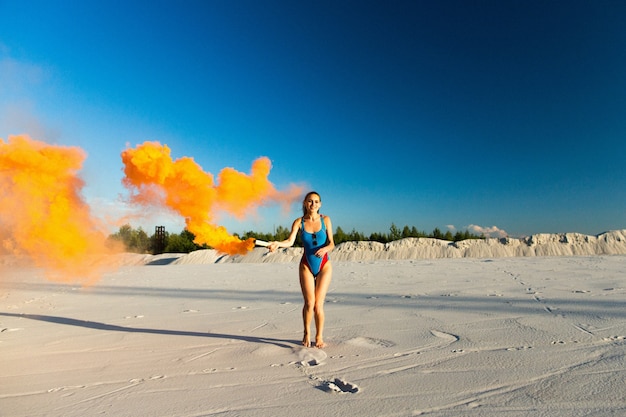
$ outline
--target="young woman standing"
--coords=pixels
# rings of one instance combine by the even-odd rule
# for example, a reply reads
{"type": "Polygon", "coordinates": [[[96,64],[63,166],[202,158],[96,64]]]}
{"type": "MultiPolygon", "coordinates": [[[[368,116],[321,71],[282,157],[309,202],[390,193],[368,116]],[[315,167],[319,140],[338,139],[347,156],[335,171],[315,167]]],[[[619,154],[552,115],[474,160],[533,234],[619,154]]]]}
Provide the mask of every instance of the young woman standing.
{"type": "Polygon", "coordinates": [[[326,347],[323,338],[323,333],[325,317],[324,312],[324,302],[332,277],[332,266],[328,254],[335,246],[333,236],[331,218],[319,213],[322,204],[320,196],[317,192],[308,192],[303,201],[303,216],[294,220],[290,236],[286,240],[279,242],[270,242],[268,247],[271,253],[278,248],[287,248],[293,246],[298,232],[300,232],[304,249],[304,253],[299,266],[299,279],[304,301],[303,311],[304,335],[302,343],[305,347],[311,347],[310,328],[311,321],[314,317],[316,329],[315,347],[320,348],[326,347]]]}

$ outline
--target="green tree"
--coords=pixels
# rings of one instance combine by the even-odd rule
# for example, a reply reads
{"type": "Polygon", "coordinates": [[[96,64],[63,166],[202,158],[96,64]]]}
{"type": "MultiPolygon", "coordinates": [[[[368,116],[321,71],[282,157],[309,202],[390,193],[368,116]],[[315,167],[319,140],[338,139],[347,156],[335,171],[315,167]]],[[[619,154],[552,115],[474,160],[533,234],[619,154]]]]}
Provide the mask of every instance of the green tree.
{"type": "Polygon", "coordinates": [[[341,243],[349,240],[348,236],[346,234],[341,227],[337,227],[335,231],[334,232],[334,240],[335,244],[339,244],[341,243]]]}
{"type": "Polygon", "coordinates": [[[190,238],[188,234],[183,233],[179,234],[173,234],[169,236],[165,249],[165,252],[170,253],[188,253],[193,251],[197,249],[197,245],[190,238]]]}
{"type": "Polygon", "coordinates": [[[145,253],[149,252],[150,244],[150,240],[146,232],[145,232],[141,227],[133,232],[131,238],[131,246],[133,250],[139,253],[145,253]]]}
{"type": "Polygon", "coordinates": [[[443,239],[444,235],[443,234],[439,228],[435,228],[432,233],[432,237],[436,239],[443,239]]]}
{"type": "Polygon", "coordinates": [[[122,243],[127,251],[139,253],[146,253],[150,247],[150,240],[146,232],[141,227],[135,231],[128,223],[119,228],[118,232],[109,236],[109,239],[118,241],[122,243]]]}
{"type": "Polygon", "coordinates": [[[282,241],[288,239],[290,234],[291,230],[286,228],[281,225],[279,225],[276,229],[275,235],[273,240],[282,241]]]}
{"type": "Polygon", "coordinates": [[[369,239],[370,241],[374,241],[382,243],[388,243],[389,241],[389,239],[387,235],[380,233],[375,232],[371,234],[369,239]]]}
{"type": "Polygon", "coordinates": [[[425,237],[427,233],[419,231],[414,225],[411,230],[412,236],[415,237],[425,237]]]}
{"type": "Polygon", "coordinates": [[[348,241],[364,241],[368,240],[362,233],[358,232],[354,229],[352,229],[352,230],[348,236],[348,241]]]}
{"type": "Polygon", "coordinates": [[[111,239],[119,241],[123,243],[128,250],[130,244],[132,232],[132,228],[129,224],[125,224],[119,228],[118,232],[111,235],[110,237],[111,239]]]}
{"type": "Polygon", "coordinates": [[[392,241],[400,239],[402,237],[402,233],[394,223],[392,223],[390,228],[390,232],[389,237],[390,241],[392,241]]]}

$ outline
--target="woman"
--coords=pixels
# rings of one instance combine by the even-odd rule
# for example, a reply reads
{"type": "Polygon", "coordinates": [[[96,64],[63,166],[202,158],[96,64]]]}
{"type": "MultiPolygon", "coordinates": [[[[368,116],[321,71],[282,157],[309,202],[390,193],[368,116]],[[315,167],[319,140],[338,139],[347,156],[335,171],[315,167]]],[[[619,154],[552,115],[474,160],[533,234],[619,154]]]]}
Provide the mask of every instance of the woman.
{"type": "Polygon", "coordinates": [[[279,248],[287,248],[293,246],[298,232],[301,231],[302,242],[304,247],[304,253],[299,266],[299,278],[304,300],[303,315],[304,329],[303,346],[311,347],[310,326],[313,316],[315,318],[316,332],[315,347],[320,348],[326,347],[323,339],[324,319],[324,305],[326,294],[332,278],[332,268],[328,254],[335,247],[332,230],[332,224],[330,218],[319,213],[322,203],[318,192],[308,192],[303,201],[303,216],[296,219],[293,223],[289,238],[280,242],[270,242],[268,248],[272,252],[279,248]]]}

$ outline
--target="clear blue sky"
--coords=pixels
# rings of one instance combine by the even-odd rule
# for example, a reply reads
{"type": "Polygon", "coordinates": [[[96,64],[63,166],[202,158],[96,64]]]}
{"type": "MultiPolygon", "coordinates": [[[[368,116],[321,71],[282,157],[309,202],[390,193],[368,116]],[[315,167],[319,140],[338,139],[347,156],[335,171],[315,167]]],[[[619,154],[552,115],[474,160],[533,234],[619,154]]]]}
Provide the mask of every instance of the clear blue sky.
{"type": "MultiPolygon", "coordinates": [[[[274,164],[269,178],[279,189],[296,182],[321,192],[325,213],[346,231],[387,232],[391,224],[415,226],[420,230],[494,226],[512,236],[559,232],[597,233],[626,227],[626,1],[568,1],[271,1],[245,0],[171,1],[40,1],[0,0],[0,137],[23,133],[50,143],[83,147],[88,153],[83,172],[87,185],[83,193],[96,210],[120,210],[114,199],[123,192],[120,151],[150,139],[170,146],[174,157],[191,156],[207,171],[215,174],[228,165],[246,173],[255,157],[268,156],[274,164]]],[[[270,231],[277,225],[287,226],[300,212],[297,204],[286,216],[277,209],[262,209],[255,218],[242,223],[224,216],[221,221],[231,232],[270,231]]],[[[182,229],[182,220],[162,219],[156,221],[171,224],[182,229]]],[[[151,232],[154,222],[143,225],[151,232]]]]}

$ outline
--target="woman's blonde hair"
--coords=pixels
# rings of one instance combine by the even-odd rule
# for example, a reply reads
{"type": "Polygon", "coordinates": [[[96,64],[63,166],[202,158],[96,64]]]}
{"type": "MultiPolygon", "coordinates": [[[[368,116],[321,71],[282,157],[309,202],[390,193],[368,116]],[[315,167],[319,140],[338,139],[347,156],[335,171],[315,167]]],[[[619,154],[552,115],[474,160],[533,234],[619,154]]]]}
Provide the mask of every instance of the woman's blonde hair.
{"type": "Polygon", "coordinates": [[[302,204],[303,215],[305,215],[307,214],[306,205],[305,205],[308,198],[313,195],[317,195],[319,198],[321,203],[321,198],[320,194],[315,191],[311,191],[307,193],[304,198],[302,204]]]}

